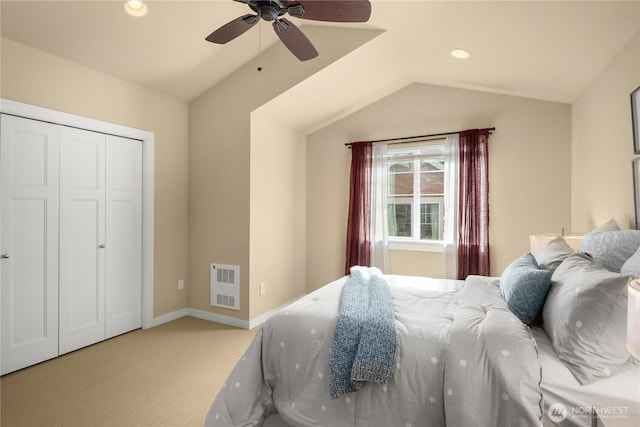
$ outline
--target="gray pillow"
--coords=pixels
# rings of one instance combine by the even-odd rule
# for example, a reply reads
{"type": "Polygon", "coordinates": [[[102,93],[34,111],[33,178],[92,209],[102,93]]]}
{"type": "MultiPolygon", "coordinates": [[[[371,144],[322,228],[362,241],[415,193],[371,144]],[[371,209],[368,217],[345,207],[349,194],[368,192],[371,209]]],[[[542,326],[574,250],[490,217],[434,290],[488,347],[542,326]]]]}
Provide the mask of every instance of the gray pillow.
{"type": "Polygon", "coordinates": [[[539,267],[553,272],[569,255],[574,253],[574,251],[566,242],[562,237],[558,237],[550,241],[547,245],[546,245],[535,255],[535,259],[539,267]]]}
{"type": "Polygon", "coordinates": [[[640,279],[640,247],[630,258],[626,260],[620,270],[620,273],[626,275],[633,276],[640,279]]]}
{"type": "Polygon", "coordinates": [[[604,231],[619,231],[621,230],[617,222],[612,218],[611,219],[590,232],[591,233],[598,233],[604,231]]]}
{"type": "Polygon", "coordinates": [[[626,288],[628,277],[605,269],[588,255],[583,253],[573,253],[556,270],[552,276],[552,284],[543,309],[543,326],[550,338],[558,356],[582,385],[612,374],[627,361],[629,356],[625,349],[626,332],[627,298],[626,288]]]}
{"type": "Polygon", "coordinates": [[[603,266],[613,272],[620,272],[622,266],[636,251],[640,246],[640,230],[624,230],[620,231],[603,231],[596,233],[587,233],[582,240],[580,251],[588,253],[596,260],[602,263],[603,266]]]}
{"type": "Polygon", "coordinates": [[[551,271],[543,269],[539,269],[535,259],[531,253],[527,253],[514,261],[504,270],[500,280],[500,288],[502,295],[511,311],[525,324],[530,324],[542,310],[546,297],[551,285],[551,271]]]}

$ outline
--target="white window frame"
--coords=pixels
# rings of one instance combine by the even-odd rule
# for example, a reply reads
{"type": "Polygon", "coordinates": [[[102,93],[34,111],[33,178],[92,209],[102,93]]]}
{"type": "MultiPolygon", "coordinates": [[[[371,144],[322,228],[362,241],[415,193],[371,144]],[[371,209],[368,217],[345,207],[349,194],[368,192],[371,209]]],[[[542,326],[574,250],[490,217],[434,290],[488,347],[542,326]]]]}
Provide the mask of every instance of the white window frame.
{"type": "MultiPolygon", "coordinates": [[[[444,240],[442,239],[444,222],[444,206],[446,202],[443,195],[443,199],[428,197],[422,197],[420,191],[420,184],[421,172],[420,163],[425,157],[416,154],[412,159],[414,163],[413,174],[412,217],[412,237],[392,236],[390,234],[388,238],[390,250],[397,250],[418,251],[435,252],[444,252],[444,240]],[[437,240],[423,240],[419,238],[420,234],[421,206],[422,203],[433,203],[434,201],[439,204],[440,220],[440,233],[441,239],[437,240]]],[[[415,147],[399,149],[389,148],[390,153],[402,151],[407,151],[408,155],[415,147]]],[[[390,160],[410,160],[409,158],[402,159],[400,155],[396,158],[392,154],[388,156],[390,160]]],[[[420,146],[433,145],[445,146],[442,142],[429,144],[423,144],[420,146]]]]}

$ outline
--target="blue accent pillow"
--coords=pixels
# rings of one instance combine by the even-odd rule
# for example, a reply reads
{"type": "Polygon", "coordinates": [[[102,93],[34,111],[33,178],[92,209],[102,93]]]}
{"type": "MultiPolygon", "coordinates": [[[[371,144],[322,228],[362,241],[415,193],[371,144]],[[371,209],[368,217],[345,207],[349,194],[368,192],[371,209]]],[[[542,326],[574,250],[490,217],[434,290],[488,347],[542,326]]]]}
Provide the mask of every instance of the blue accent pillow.
{"type": "Polygon", "coordinates": [[[546,297],[550,289],[552,272],[548,270],[539,268],[535,258],[530,252],[513,261],[504,271],[500,280],[500,287],[501,293],[509,308],[523,323],[528,325],[535,320],[536,316],[541,312],[545,302],[546,297]]]}

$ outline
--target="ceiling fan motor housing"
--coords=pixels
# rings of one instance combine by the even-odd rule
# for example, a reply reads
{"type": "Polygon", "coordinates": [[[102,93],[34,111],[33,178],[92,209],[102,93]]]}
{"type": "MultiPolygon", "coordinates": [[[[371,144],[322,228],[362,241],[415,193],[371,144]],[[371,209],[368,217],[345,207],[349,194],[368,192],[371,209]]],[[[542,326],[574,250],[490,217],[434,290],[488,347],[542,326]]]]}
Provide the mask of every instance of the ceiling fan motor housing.
{"type": "Polygon", "coordinates": [[[286,13],[287,11],[280,0],[258,0],[254,1],[250,1],[249,5],[260,17],[266,21],[274,21],[280,16],[286,13]]]}

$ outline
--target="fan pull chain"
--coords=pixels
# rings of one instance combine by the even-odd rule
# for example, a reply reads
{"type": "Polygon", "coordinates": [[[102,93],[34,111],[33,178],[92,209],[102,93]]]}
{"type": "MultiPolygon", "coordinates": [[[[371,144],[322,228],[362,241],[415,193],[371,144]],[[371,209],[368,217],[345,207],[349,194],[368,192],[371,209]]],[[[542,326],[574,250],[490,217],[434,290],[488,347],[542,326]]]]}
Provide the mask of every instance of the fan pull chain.
{"type": "MultiPolygon", "coordinates": [[[[259,22],[258,25],[259,26],[258,29],[258,57],[259,59],[261,53],[261,49],[262,29],[262,22],[259,22]]],[[[258,72],[262,71],[262,67],[258,65],[257,70],[258,72]]]]}

